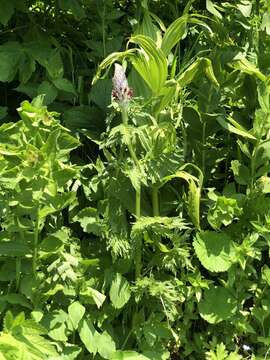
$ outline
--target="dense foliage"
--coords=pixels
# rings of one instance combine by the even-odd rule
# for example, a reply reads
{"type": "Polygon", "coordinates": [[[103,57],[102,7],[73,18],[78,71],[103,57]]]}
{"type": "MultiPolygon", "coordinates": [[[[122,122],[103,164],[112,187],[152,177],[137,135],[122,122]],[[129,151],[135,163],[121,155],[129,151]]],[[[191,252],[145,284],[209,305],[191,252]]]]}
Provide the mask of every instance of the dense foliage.
{"type": "Polygon", "coordinates": [[[270,230],[270,4],[269,0],[214,1],[136,0],[2,0],[0,16],[0,319],[0,360],[78,359],[145,360],[187,359],[225,360],[254,359],[261,360],[270,358],[270,268],[269,262],[270,230]]]}

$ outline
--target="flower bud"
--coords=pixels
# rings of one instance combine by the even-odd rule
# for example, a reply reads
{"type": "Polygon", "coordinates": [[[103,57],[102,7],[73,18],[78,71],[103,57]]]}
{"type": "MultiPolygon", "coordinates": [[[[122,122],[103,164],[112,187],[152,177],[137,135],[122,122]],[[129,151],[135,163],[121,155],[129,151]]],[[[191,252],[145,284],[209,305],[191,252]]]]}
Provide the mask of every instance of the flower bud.
{"type": "Polygon", "coordinates": [[[112,96],[114,100],[118,101],[121,105],[125,105],[129,102],[133,95],[133,93],[132,89],[128,86],[128,82],[123,67],[119,64],[115,63],[115,70],[114,75],[112,79],[113,85],[112,96]]]}

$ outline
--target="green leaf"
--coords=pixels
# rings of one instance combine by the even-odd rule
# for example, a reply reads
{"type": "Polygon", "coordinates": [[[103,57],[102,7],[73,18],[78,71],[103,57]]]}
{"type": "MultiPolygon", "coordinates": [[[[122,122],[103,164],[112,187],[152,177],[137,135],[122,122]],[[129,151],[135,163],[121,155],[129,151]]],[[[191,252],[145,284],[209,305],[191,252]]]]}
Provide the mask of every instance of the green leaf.
{"type": "Polygon", "coordinates": [[[92,323],[88,318],[88,320],[84,319],[79,324],[78,330],[80,338],[83,343],[88,351],[94,355],[97,353],[98,349],[97,339],[99,335],[97,331],[95,329],[92,323]]]}
{"type": "Polygon", "coordinates": [[[262,19],[261,29],[266,31],[266,34],[269,35],[270,35],[270,16],[269,12],[265,12],[262,19]]]}
{"type": "Polygon", "coordinates": [[[97,210],[98,209],[88,207],[83,209],[74,217],[74,222],[78,221],[82,227],[84,231],[84,232],[93,233],[98,236],[101,234],[104,226],[102,221],[99,217],[97,210]]]}
{"type": "Polygon", "coordinates": [[[270,284],[270,271],[269,267],[265,264],[261,269],[262,276],[262,280],[264,280],[269,286],[270,284]]]}
{"type": "Polygon", "coordinates": [[[24,256],[31,253],[31,251],[29,247],[24,243],[21,243],[17,241],[5,241],[1,240],[0,243],[0,255],[3,256],[12,256],[10,257],[19,256],[24,256]]]}
{"type": "Polygon", "coordinates": [[[106,296],[100,292],[93,288],[87,285],[85,290],[81,290],[80,293],[80,301],[85,304],[91,304],[95,303],[98,308],[100,308],[103,304],[106,298],[106,296]]]}
{"type": "Polygon", "coordinates": [[[231,168],[233,172],[236,182],[241,185],[248,185],[251,179],[251,176],[250,171],[248,167],[242,164],[237,160],[233,160],[231,163],[231,168]]]}
{"type": "Polygon", "coordinates": [[[172,23],[170,25],[163,35],[162,43],[161,44],[161,48],[166,57],[167,57],[172,49],[182,38],[185,34],[187,30],[187,25],[188,15],[185,15],[177,19],[172,23]]]}
{"type": "Polygon", "coordinates": [[[72,324],[74,329],[76,330],[80,321],[83,317],[85,312],[85,307],[82,305],[77,301],[74,301],[68,308],[68,313],[72,324]]]}
{"type": "Polygon", "coordinates": [[[0,302],[7,302],[11,304],[20,305],[29,309],[32,309],[32,307],[28,300],[21,294],[10,293],[12,294],[4,295],[0,296],[0,302]]]}
{"type": "Polygon", "coordinates": [[[264,82],[267,80],[267,77],[252,63],[242,56],[240,54],[240,59],[236,58],[231,64],[231,66],[235,69],[239,70],[247,74],[252,75],[256,77],[264,82]]]}
{"type": "Polygon", "coordinates": [[[116,347],[115,343],[110,335],[105,331],[97,337],[97,340],[98,352],[103,358],[107,359],[111,359],[112,354],[115,353],[116,347]]]}
{"type": "MultiPolygon", "coordinates": [[[[197,229],[200,229],[200,208],[201,188],[203,179],[202,178],[202,173],[200,169],[196,167],[196,170],[199,171],[199,179],[185,171],[181,170],[180,170],[173,174],[165,177],[162,179],[162,183],[164,184],[173,179],[177,178],[185,180],[189,185],[188,200],[188,209],[189,215],[197,229]]],[[[185,165],[184,165],[183,169],[191,164],[187,164],[185,165]]]]}
{"type": "Polygon", "coordinates": [[[241,0],[241,1],[238,5],[237,3],[237,7],[244,17],[250,17],[250,16],[252,9],[252,2],[248,0],[241,0]]]}
{"type": "Polygon", "coordinates": [[[137,49],[137,53],[136,56],[129,57],[135,69],[140,75],[144,80],[155,95],[159,94],[164,85],[168,75],[167,60],[161,49],[156,46],[155,42],[150,38],[142,35],[132,36],[129,42],[140,46],[140,49],[137,49]]]}
{"type": "Polygon", "coordinates": [[[237,309],[237,300],[232,296],[230,291],[225,288],[218,286],[212,286],[204,291],[203,300],[199,304],[199,310],[201,317],[211,324],[215,324],[228,319],[234,315],[237,309]]]}
{"type": "Polygon", "coordinates": [[[206,0],[206,9],[213,15],[221,20],[222,19],[222,15],[220,13],[217,9],[218,7],[210,0],[206,0]]]}
{"type": "Polygon", "coordinates": [[[225,233],[220,233],[212,231],[204,231],[197,234],[193,242],[194,249],[202,265],[208,270],[215,272],[220,272],[227,271],[234,262],[235,260],[235,248],[234,243],[230,237],[225,233]]]}
{"type": "Polygon", "coordinates": [[[238,207],[237,200],[233,198],[229,198],[224,196],[218,196],[215,205],[211,208],[210,208],[208,213],[207,215],[207,219],[211,226],[215,229],[219,229],[222,225],[227,226],[232,223],[234,219],[235,219],[242,214],[242,209],[238,207]]]}
{"type": "Polygon", "coordinates": [[[211,60],[207,58],[199,58],[186,69],[178,76],[176,80],[179,85],[183,88],[193,81],[194,78],[201,73],[204,73],[213,84],[218,87],[219,85],[214,73],[211,60]]]}
{"type": "Polygon", "coordinates": [[[147,357],[134,351],[123,351],[119,350],[112,354],[111,360],[149,360],[151,359],[147,357]]]}
{"type": "Polygon", "coordinates": [[[63,77],[64,71],[63,63],[60,52],[59,48],[56,48],[50,55],[50,57],[45,59],[43,66],[45,66],[51,79],[54,80],[58,79],[63,77]]]}
{"type": "Polygon", "coordinates": [[[256,138],[252,135],[245,129],[235,121],[232,118],[228,117],[228,119],[230,122],[231,123],[226,122],[221,116],[217,117],[217,120],[222,127],[230,132],[241,136],[247,138],[254,140],[256,140],[256,138]]]}
{"type": "Polygon", "coordinates": [[[130,289],[128,281],[120,274],[118,272],[113,278],[110,290],[110,298],[114,307],[118,309],[122,308],[129,300],[131,295],[130,293],[130,289]]]}
{"type": "Polygon", "coordinates": [[[73,84],[72,83],[72,82],[67,79],[63,78],[59,78],[54,80],[53,79],[53,83],[58,90],[64,91],[72,94],[75,95],[77,94],[73,84]]]}
{"type": "Polygon", "coordinates": [[[54,85],[47,81],[43,81],[39,86],[37,90],[37,94],[39,95],[43,94],[45,95],[44,100],[44,105],[48,105],[50,104],[56,99],[58,92],[54,85]]]}
{"type": "Polygon", "coordinates": [[[12,0],[8,0],[10,1],[2,1],[1,4],[0,19],[0,23],[5,26],[6,26],[12,16],[14,12],[14,4],[12,0]]]}
{"type": "Polygon", "coordinates": [[[6,116],[8,112],[8,108],[5,106],[0,106],[0,120],[1,120],[6,117],[6,116]]]}
{"type": "Polygon", "coordinates": [[[85,11],[84,9],[78,0],[59,0],[59,5],[62,9],[72,13],[77,19],[80,19],[86,16],[85,11]]]}
{"type": "Polygon", "coordinates": [[[5,82],[11,82],[14,78],[17,72],[20,60],[21,60],[22,53],[21,46],[18,42],[6,42],[5,44],[0,46],[0,81],[5,82]]]}

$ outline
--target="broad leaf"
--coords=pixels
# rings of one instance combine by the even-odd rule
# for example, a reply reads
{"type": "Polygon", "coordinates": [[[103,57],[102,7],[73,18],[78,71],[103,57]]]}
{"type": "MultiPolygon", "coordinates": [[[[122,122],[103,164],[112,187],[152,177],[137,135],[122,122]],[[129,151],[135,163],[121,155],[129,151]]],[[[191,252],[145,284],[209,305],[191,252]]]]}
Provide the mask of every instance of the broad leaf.
{"type": "Polygon", "coordinates": [[[230,237],[225,233],[220,233],[212,231],[204,231],[197,234],[193,242],[194,249],[200,261],[205,268],[213,272],[220,272],[227,271],[234,262],[235,260],[235,250],[234,243],[230,237]]]}
{"type": "Polygon", "coordinates": [[[83,317],[85,312],[85,307],[82,305],[77,301],[74,301],[68,308],[68,313],[72,324],[75,331],[78,327],[78,325],[80,321],[83,317]]]}
{"type": "Polygon", "coordinates": [[[201,317],[211,324],[215,324],[228,319],[234,315],[237,309],[237,300],[232,296],[230,291],[220,286],[213,286],[208,289],[204,291],[203,299],[199,304],[199,310],[201,317]]]}
{"type": "Polygon", "coordinates": [[[131,295],[128,281],[120,274],[118,272],[113,278],[110,290],[110,298],[114,307],[118,309],[122,308],[129,300],[131,295]]]}

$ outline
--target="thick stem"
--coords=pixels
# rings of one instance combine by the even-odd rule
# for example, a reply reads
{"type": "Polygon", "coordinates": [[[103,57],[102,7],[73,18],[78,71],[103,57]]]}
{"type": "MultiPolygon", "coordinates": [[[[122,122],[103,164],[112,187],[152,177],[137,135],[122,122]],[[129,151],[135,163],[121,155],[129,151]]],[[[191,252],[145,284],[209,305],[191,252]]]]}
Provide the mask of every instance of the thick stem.
{"type": "Polygon", "coordinates": [[[159,216],[159,195],[158,188],[157,186],[153,186],[152,191],[152,204],[153,212],[153,216],[159,216]]]}
{"type": "Polygon", "coordinates": [[[39,209],[37,209],[36,220],[35,219],[34,237],[34,243],[33,254],[33,258],[32,267],[34,276],[36,277],[37,261],[38,246],[39,238],[39,209]]]}

